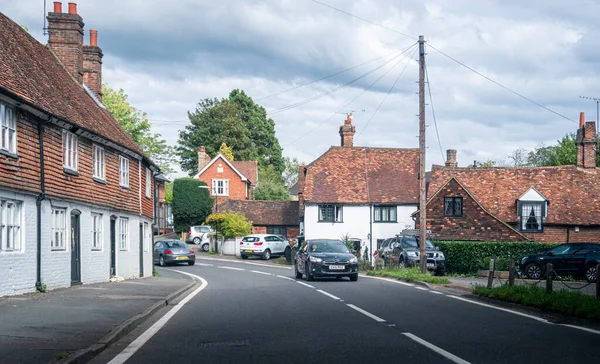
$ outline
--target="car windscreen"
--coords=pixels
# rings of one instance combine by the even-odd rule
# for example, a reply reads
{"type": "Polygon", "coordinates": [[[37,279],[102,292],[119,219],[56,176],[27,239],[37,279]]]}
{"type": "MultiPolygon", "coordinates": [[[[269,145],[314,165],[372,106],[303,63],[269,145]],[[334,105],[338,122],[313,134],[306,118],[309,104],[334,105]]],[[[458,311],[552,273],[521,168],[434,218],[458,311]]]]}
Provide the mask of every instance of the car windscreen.
{"type": "Polygon", "coordinates": [[[308,252],[337,253],[349,253],[349,251],[345,244],[341,241],[333,240],[311,240],[309,243],[308,252]]]}
{"type": "Polygon", "coordinates": [[[257,237],[244,237],[242,240],[242,241],[247,242],[258,242],[260,239],[257,237]]]}
{"type": "Polygon", "coordinates": [[[187,248],[187,244],[182,241],[166,241],[164,243],[167,248],[187,248]]]}
{"type": "MultiPolygon", "coordinates": [[[[411,238],[413,239],[403,239],[402,242],[402,247],[405,249],[409,249],[413,248],[416,249],[420,247],[420,244],[419,244],[417,239],[411,238]]],[[[428,240],[426,242],[426,249],[435,249],[433,244],[428,240]]]]}

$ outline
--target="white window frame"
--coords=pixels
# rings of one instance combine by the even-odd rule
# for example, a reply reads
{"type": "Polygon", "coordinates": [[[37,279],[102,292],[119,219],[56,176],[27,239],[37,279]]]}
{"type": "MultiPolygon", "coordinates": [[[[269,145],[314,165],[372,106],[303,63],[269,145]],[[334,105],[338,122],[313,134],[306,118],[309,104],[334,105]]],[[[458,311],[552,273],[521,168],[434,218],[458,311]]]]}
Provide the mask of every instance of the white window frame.
{"type": "Polygon", "coordinates": [[[128,251],[129,249],[129,219],[124,217],[120,217],[118,221],[118,236],[119,250],[122,251],[128,251]]]}
{"type": "Polygon", "coordinates": [[[145,189],[146,197],[149,198],[151,197],[151,170],[148,168],[146,168],[146,184],[145,189]]]}
{"type": "Polygon", "coordinates": [[[318,222],[341,223],[343,222],[343,205],[327,204],[318,205],[318,222]],[[328,216],[324,216],[324,209],[333,209],[333,220],[328,218],[328,216]]]}
{"type": "Polygon", "coordinates": [[[376,222],[393,223],[397,222],[397,206],[389,205],[375,205],[374,208],[374,214],[373,221],[376,222]]]}
{"type": "Polygon", "coordinates": [[[70,170],[77,171],[78,167],[78,137],[76,134],[63,130],[63,136],[62,134],[63,144],[63,167],[70,170]]]}
{"type": "Polygon", "coordinates": [[[67,227],[66,222],[66,213],[67,209],[65,208],[53,207],[51,215],[52,217],[52,229],[51,250],[58,251],[62,250],[66,250],[67,227]]]}
{"type": "Polygon", "coordinates": [[[93,177],[101,180],[105,180],[105,152],[104,148],[98,145],[94,144],[93,147],[93,157],[94,161],[93,172],[93,177]]]}
{"type": "Polygon", "coordinates": [[[7,252],[17,252],[22,251],[23,246],[22,241],[22,209],[23,203],[20,201],[5,199],[0,199],[0,251],[7,252]]]}
{"type": "Polygon", "coordinates": [[[229,180],[227,179],[212,179],[212,196],[229,196],[229,180]]]}
{"type": "Polygon", "coordinates": [[[91,249],[94,251],[103,251],[103,215],[99,213],[91,213],[91,230],[92,240],[91,249]]]}
{"type": "Polygon", "coordinates": [[[17,131],[16,110],[12,107],[4,103],[0,103],[0,150],[4,150],[10,153],[17,154],[17,131]]]}
{"type": "Polygon", "coordinates": [[[150,248],[150,228],[149,223],[145,222],[143,224],[143,246],[144,252],[148,252],[150,248]]]}
{"type": "Polygon", "coordinates": [[[123,187],[129,188],[130,187],[129,180],[130,175],[129,170],[129,159],[123,156],[119,156],[119,176],[120,186],[123,187]]]}

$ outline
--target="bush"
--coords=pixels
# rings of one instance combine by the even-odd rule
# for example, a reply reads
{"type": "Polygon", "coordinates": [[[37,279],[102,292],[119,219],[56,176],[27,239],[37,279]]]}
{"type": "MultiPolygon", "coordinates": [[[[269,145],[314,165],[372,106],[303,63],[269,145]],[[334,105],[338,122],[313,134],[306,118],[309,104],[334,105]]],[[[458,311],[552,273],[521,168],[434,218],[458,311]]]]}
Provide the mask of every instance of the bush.
{"type": "Polygon", "coordinates": [[[433,276],[428,272],[423,274],[418,267],[413,267],[409,268],[386,269],[373,271],[368,271],[366,275],[372,276],[376,276],[391,277],[408,282],[417,281],[425,282],[435,284],[447,284],[451,283],[448,279],[441,277],[437,277],[433,276]]]}
{"type": "Polygon", "coordinates": [[[173,197],[172,210],[174,221],[174,228],[175,232],[180,233],[187,230],[191,226],[202,224],[211,212],[213,201],[209,194],[209,190],[204,188],[198,188],[207,184],[193,178],[178,178],[173,183],[173,197]]]}
{"type": "Polygon", "coordinates": [[[226,239],[241,236],[251,233],[252,225],[246,218],[246,217],[238,213],[228,212],[213,214],[206,219],[206,223],[213,227],[219,235],[225,237],[226,239]]]}
{"type": "Polygon", "coordinates": [[[517,265],[524,256],[530,254],[544,252],[558,245],[532,242],[469,242],[441,241],[433,243],[444,253],[446,260],[446,269],[447,273],[462,274],[471,274],[476,273],[478,269],[489,269],[489,258],[495,255],[498,259],[497,270],[504,266],[508,267],[508,260],[513,259],[517,265]],[[487,258],[487,266],[484,266],[487,258]]]}

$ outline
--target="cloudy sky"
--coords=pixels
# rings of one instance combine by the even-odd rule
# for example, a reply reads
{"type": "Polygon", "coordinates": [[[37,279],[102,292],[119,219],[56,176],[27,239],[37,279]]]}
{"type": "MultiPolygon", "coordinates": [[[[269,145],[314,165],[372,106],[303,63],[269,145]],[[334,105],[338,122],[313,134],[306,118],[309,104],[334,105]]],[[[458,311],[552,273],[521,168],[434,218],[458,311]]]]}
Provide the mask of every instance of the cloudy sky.
{"type": "MultiPolygon", "coordinates": [[[[472,164],[474,160],[505,159],[517,148],[532,149],[542,143],[547,145],[576,130],[579,111],[586,111],[588,121],[596,119],[596,103],[578,96],[600,97],[600,50],[599,23],[600,3],[593,0],[433,0],[325,0],[321,2],[383,26],[378,26],[353,17],[311,0],[181,0],[177,1],[139,0],[78,0],[78,11],[85,21],[87,45],[89,29],[98,29],[98,42],[104,53],[103,78],[112,88],[123,88],[134,106],[147,113],[155,130],[175,146],[179,130],[187,124],[187,115],[202,98],[225,97],[234,88],[242,89],[269,111],[285,155],[309,162],[340,141],[338,130],[348,110],[355,110],[353,121],[357,129],[355,145],[379,147],[418,147],[418,69],[414,44],[421,33],[428,43],[426,58],[433,101],[427,107],[427,165],[443,163],[446,149],[457,149],[459,165],[472,164]],[[508,88],[553,111],[549,111],[494,84],[443,55],[439,50],[508,88]],[[321,81],[281,93],[295,87],[358,66],[321,81]],[[432,105],[437,121],[437,134],[432,114],[432,105]]],[[[42,44],[48,41],[42,33],[44,11],[43,0],[0,0],[0,11],[28,29],[42,44]]],[[[52,2],[48,0],[46,11],[52,10],[52,2]]]]}

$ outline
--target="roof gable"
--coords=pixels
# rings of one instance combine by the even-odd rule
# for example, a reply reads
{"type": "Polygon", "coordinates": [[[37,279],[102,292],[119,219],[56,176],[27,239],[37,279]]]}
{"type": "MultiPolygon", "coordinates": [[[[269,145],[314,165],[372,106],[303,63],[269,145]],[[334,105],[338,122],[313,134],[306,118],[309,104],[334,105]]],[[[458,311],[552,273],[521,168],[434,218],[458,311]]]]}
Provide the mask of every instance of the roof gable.
{"type": "Polygon", "coordinates": [[[543,202],[548,200],[543,196],[533,187],[531,187],[528,191],[518,198],[519,201],[532,201],[543,202]]]}
{"type": "Polygon", "coordinates": [[[204,172],[218,160],[220,159],[224,161],[241,179],[243,181],[248,181],[247,177],[242,174],[241,172],[237,170],[234,166],[223,154],[220,153],[212,159],[203,169],[194,176],[194,178],[198,179],[204,172]]]}

